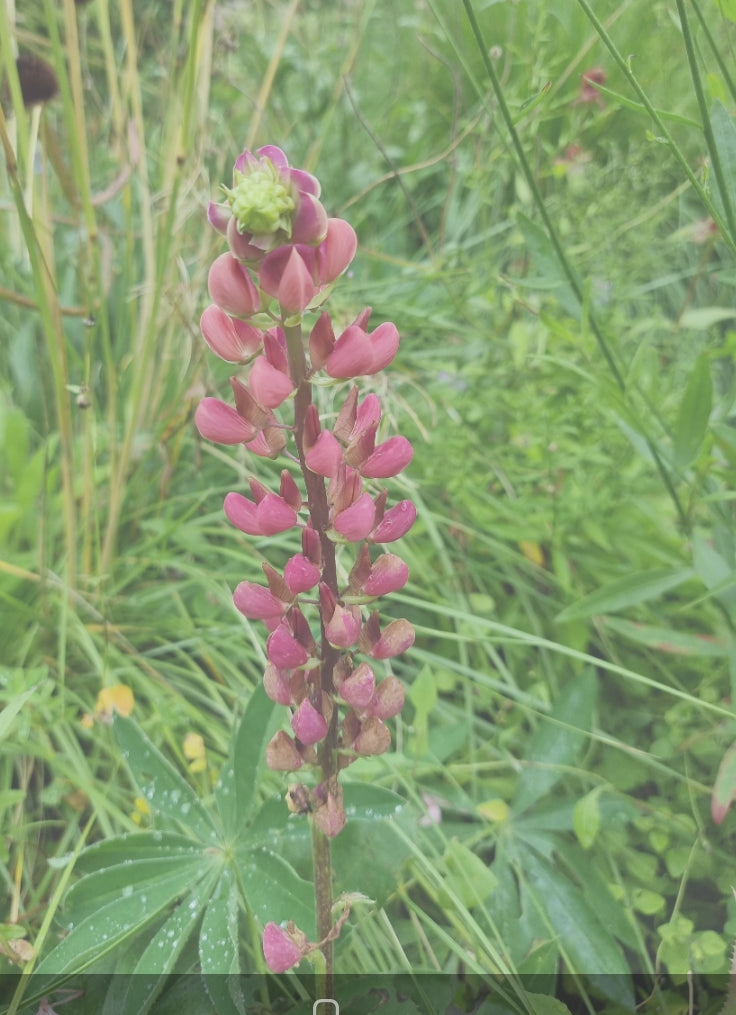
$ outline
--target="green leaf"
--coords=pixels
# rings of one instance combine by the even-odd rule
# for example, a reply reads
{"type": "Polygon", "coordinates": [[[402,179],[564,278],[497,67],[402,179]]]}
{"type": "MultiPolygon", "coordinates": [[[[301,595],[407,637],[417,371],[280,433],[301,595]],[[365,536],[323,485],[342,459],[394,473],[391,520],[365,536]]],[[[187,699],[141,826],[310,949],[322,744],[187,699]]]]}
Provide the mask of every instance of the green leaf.
{"type": "Polygon", "coordinates": [[[620,618],[606,617],[601,620],[600,625],[604,628],[613,631],[634,642],[662,652],[687,656],[724,658],[730,654],[728,644],[709,635],[690,634],[672,629],[637,623],[620,618]]]}
{"type": "Polygon", "coordinates": [[[14,697],[5,704],[0,715],[0,741],[6,738],[10,732],[14,719],[40,686],[39,682],[22,693],[14,697]]]}
{"type": "Polygon", "coordinates": [[[524,756],[525,765],[520,775],[512,805],[512,814],[517,816],[548,793],[561,776],[560,767],[574,764],[585,742],[584,730],[589,729],[597,693],[597,682],[593,673],[588,670],[569,680],[549,716],[540,718],[538,726],[530,741],[524,756]]]}
{"type": "Polygon", "coordinates": [[[715,174],[711,173],[714,202],[725,212],[726,207],[730,207],[732,214],[736,217],[736,127],[724,104],[717,99],[713,102],[710,118],[710,123],[714,141],[718,154],[725,181],[726,194],[721,194],[716,181],[715,174]]]}
{"type": "Polygon", "coordinates": [[[104,868],[88,875],[72,886],[66,896],[63,906],[63,917],[65,921],[74,924],[79,922],[111,901],[132,895],[133,891],[140,892],[166,878],[179,875],[183,886],[190,885],[198,880],[201,875],[203,866],[209,860],[199,852],[199,856],[171,856],[136,861],[130,860],[110,868],[104,868]]]}
{"type": "Polygon", "coordinates": [[[315,933],[315,922],[313,888],[312,883],[300,877],[286,860],[265,846],[253,847],[246,843],[235,852],[240,879],[248,906],[258,921],[264,924],[271,920],[280,923],[292,919],[312,940],[315,933]]]}
{"type": "MultiPolygon", "coordinates": [[[[443,858],[447,869],[447,873],[444,880],[449,890],[459,898],[463,904],[469,909],[482,904],[495,889],[498,883],[495,874],[485,862],[462,843],[453,838],[448,844],[443,858]]],[[[440,894],[439,903],[445,905],[440,894]]]]}
{"type": "Polygon", "coordinates": [[[152,1006],[170,974],[176,970],[177,960],[192,934],[207,901],[211,895],[219,872],[211,872],[210,877],[204,879],[186,896],[182,899],[168,918],[157,931],[146,947],[132,974],[126,978],[127,987],[121,1015],[146,1015],[152,1006]]]}
{"type": "Polygon", "coordinates": [[[694,570],[687,568],[676,569],[658,568],[629,574],[604,586],[563,610],[555,619],[559,622],[577,620],[611,612],[616,612],[655,598],[666,592],[683,584],[694,576],[694,570]]]}
{"type": "Polygon", "coordinates": [[[523,996],[523,1000],[528,1006],[528,1010],[535,1015],[571,1015],[570,1010],[563,1002],[550,995],[525,992],[523,996]]]}
{"type": "Polygon", "coordinates": [[[207,989],[218,1015],[245,1015],[245,1002],[240,981],[238,914],[238,891],[233,870],[227,867],[222,873],[215,892],[207,906],[199,937],[199,955],[201,969],[207,989]]]}
{"type": "Polygon", "coordinates": [[[573,810],[573,829],[578,840],[584,849],[589,849],[595,841],[600,825],[599,791],[594,789],[577,801],[573,810]]]}
{"type": "Polygon", "coordinates": [[[678,467],[685,468],[695,460],[704,441],[712,408],[712,385],[710,363],[706,355],[700,355],[696,361],[683,396],[674,430],[673,440],[674,460],[678,467]]]}
{"type": "Polygon", "coordinates": [[[217,833],[209,815],[190,786],[149,740],[133,720],[116,715],[113,724],[114,731],[124,757],[143,795],[150,804],[152,810],[176,822],[201,841],[211,843],[217,840],[217,833]]]}
{"type": "Polygon", "coordinates": [[[718,4],[721,12],[724,16],[736,24],[736,0],[718,0],[718,4]]]}
{"type": "MultiPolygon", "coordinates": [[[[188,838],[174,833],[155,830],[131,833],[98,842],[86,848],[80,853],[75,866],[76,872],[89,873],[118,865],[149,859],[184,857],[197,858],[202,856],[202,847],[188,838]]],[[[61,858],[61,863],[65,865],[68,858],[61,858]]]]}
{"type": "Polygon", "coordinates": [[[179,872],[149,885],[134,889],[129,896],[121,895],[99,908],[90,916],[72,928],[67,935],[42,961],[35,971],[37,976],[67,972],[81,973],[93,963],[103,958],[123,942],[137,934],[177,899],[188,892],[192,886],[192,875],[190,871],[179,872]]]}
{"type": "Polygon", "coordinates": [[[237,831],[252,817],[257,802],[262,770],[265,763],[265,753],[266,747],[281,720],[278,706],[268,698],[262,684],[259,684],[252,693],[234,740],[233,749],[233,767],[235,782],[237,831]]]}
{"type": "Polygon", "coordinates": [[[537,273],[536,277],[527,281],[536,288],[546,288],[551,289],[565,312],[578,321],[581,315],[581,305],[575,292],[563,270],[551,240],[543,228],[520,212],[517,217],[517,222],[522,233],[534,267],[537,273]]]}
{"type": "Polygon", "coordinates": [[[733,744],[726,752],[721,760],[713,788],[711,802],[711,810],[713,821],[718,825],[722,823],[736,795],[736,744],[733,744]]]}
{"type": "Polygon", "coordinates": [[[628,1006],[633,1006],[633,997],[627,961],[619,945],[598,920],[594,910],[578,888],[565,878],[551,865],[526,851],[519,864],[528,880],[528,885],[537,903],[547,915],[550,928],[571,971],[593,976],[603,974],[608,985],[604,990],[606,995],[628,1006]]]}

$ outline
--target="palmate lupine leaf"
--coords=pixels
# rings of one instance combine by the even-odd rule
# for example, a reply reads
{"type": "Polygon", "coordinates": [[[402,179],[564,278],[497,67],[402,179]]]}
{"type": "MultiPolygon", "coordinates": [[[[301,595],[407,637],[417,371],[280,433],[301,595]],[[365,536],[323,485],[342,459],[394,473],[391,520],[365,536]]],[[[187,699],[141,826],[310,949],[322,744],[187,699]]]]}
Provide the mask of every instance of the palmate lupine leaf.
{"type": "Polygon", "coordinates": [[[216,890],[206,908],[199,936],[199,955],[200,965],[206,988],[219,1015],[244,1015],[245,1003],[240,982],[238,909],[238,896],[234,873],[230,867],[223,871],[216,890]]]}
{"type": "Polygon", "coordinates": [[[191,787],[168,761],[153,745],[133,720],[116,715],[114,722],[114,731],[124,757],[136,782],[150,805],[152,811],[174,822],[200,841],[211,843],[217,838],[216,826],[191,787]]]}

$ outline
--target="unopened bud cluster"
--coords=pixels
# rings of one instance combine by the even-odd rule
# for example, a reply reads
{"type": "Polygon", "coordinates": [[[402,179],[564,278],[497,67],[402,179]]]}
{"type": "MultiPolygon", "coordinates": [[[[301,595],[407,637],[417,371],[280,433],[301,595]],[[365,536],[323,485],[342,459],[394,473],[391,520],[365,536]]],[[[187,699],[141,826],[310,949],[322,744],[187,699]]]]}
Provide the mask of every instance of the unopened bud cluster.
{"type": "Polygon", "coordinates": [[[270,146],[240,155],[225,203],[210,205],[209,220],[227,239],[230,250],[213,261],[208,280],[212,303],[201,317],[201,331],[213,353],[248,370],[231,378],[233,403],[208,396],[196,409],[196,425],[204,438],[230,445],[243,444],[257,456],[285,459],[277,488],[251,478],[248,490],[228,493],[223,504],[226,516],[235,527],[253,537],[273,536],[294,529],[299,538],[282,571],[264,563],[265,584],[242,581],[234,591],[234,604],[246,618],[261,620],[267,627],[265,689],[270,698],[290,709],[290,731],[280,730],[267,747],[267,762],[272,769],[295,772],[307,763],[322,766],[322,781],[311,792],[300,786],[299,800],[325,834],[335,836],[346,822],[338,772],[359,756],[381,754],[391,745],[386,721],[401,712],[405,689],[394,675],[378,675],[376,663],[398,656],[414,642],[414,630],[404,618],[382,625],[372,601],[405,586],[409,568],[398,555],[380,549],[404,536],[417,517],[410,500],[391,504],[379,481],[396,476],[411,460],[413,449],[406,437],[383,434],[381,402],[375,392],[362,395],[357,384],[347,385],[335,418],[324,424],[311,395],[314,376],[350,381],[382,371],[396,355],[400,337],[390,322],[369,330],[370,308],[338,333],[323,306],[336,279],[351,263],[358,245],[352,227],[344,220],[328,218],[320,202],[320,184],[311,174],[290,168],[282,150],[270,146]],[[309,311],[321,311],[303,339],[302,324],[309,311]]]}

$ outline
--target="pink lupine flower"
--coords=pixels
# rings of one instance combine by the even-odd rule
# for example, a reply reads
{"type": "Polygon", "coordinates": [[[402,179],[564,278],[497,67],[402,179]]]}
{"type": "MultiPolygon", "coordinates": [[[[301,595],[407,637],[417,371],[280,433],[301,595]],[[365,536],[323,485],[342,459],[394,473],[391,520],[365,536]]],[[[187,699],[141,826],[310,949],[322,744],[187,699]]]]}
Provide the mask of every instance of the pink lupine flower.
{"type": "Polygon", "coordinates": [[[273,535],[287,530],[296,524],[297,520],[296,512],[283,498],[272,493],[267,493],[257,504],[238,493],[232,492],[225,496],[224,511],[229,521],[244,533],[255,536],[273,535]]]}
{"type": "Polygon", "coordinates": [[[317,179],[305,171],[290,168],[282,150],[274,146],[263,146],[254,154],[246,150],[237,159],[234,168],[232,189],[225,188],[227,203],[219,204],[211,203],[208,212],[209,221],[220,232],[227,236],[237,255],[256,262],[266,252],[284,243],[318,243],[325,237],[327,230],[327,216],[319,200],[320,186],[317,179]]]}
{"type": "Polygon", "coordinates": [[[233,594],[233,600],[237,609],[248,619],[271,620],[278,620],[283,616],[289,604],[282,601],[267,588],[248,581],[239,582],[233,594]]]}
{"type": "Polygon", "coordinates": [[[289,678],[289,671],[279,669],[279,668],[269,661],[264,671],[263,683],[266,693],[271,700],[279,704],[286,706],[290,705],[292,700],[289,678]]]}
{"type": "Polygon", "coordinates": [[[213,263],[208,274],[208,291],[213,302],[226,312],[237,317],[248,318],[262,310],[262,300],[261,295],[252,280],[248,269],[243,265],[230,253],[221,254],[213,263]]]}
{"type": "Polygon", "coordinates": [[[259,270],[259,283],[262,290],[277,300],[284,311],[290,314],[297,314],[303,312],[317,295],[319,288],[313,279],[307,260],[312,260],[294,246],[283,246],[273,251],[264,258],[259,270]]]}
{"type": "Polygon", "coordinates": [[[295,942],[288,932],[272,922],[268,922],[264,929],[262,941],[263,952],[266,963],[271,972],[279,974],[285,972],[300,962],[302,958],[302,950],[295,942]]]}
{"type": "Polygon", "coordinates": [[[326,583],[320,583],[319,592],[325,635],[332,646],[340,648],[348,648],[355,644],[360,634],[362,623],[358,607],[341,605],[332,591],[326,583]]]}
{"type": "Polygon", "coordinates": [[[258,432],[255,427],[241,416],[236,409],[216,398],[207,397],[201,400],[195,411],[195,423],[199,432],[204,438],[219,443],[230,445],[249,442],[255,438],[258,432]]]}
{"type": "Polygon", "coordinates": [[[368,713],[383,720],[392,718],[400,713],[403,707],[405,699],[405,692],[404,687],[400,680],[390,674],[379,683],[371,700],[366,707],[368,713]]]}
{"type": "Polygon", "coordinates": [[[291,725],[295,735],[300,742],[308,746],[315,744],[323,740],[327,733],[328,725],[321,713],[314,708],[309,698],[305,698],[301,703],[292,717],[291,725]]]}
{"type": "Polygon", "coordinates": [[[200,329],[205,340],[212,351],[220,358],[228,362],[237,363],[249,361],[259,350],[263,343],[263,332],[241,320],[231,317],[215,304],[211,304],[204,312],[200,320],[200,329]]]}
{"type": "Polygon", "coordinates": [[[279,730],[270,741],[266,748],[266,762],[269,768],[275,771],[296,771],[303,765],[304,761],[293,739],[283,730],[279,730]]]}
{"type": "Polygon", "coordinates": [[[381,719],[374,716],[370,716],[361,722],[361,728],[352,745],[353,749],[362,756],[372,756],[382,754],[389,749],[391,741],[390,732],[381,719]]]}
{"type": "Polygon", "coordinates": [[[317,585],[321,576],[320,568],[301,553],[291,557],[287,562],[284,569],[284,578],[289,589],[294,595],[308,591],[317,585]]]}
{"type": "Polygon", "coordinates": [[[398,475],[410,462],[413,456],[413,448],[408,439],[397,434],[378,446],[359,467],[361,474],[367,478],[388,478],[398,475]]]}
{"type": "Polygon", "coordinates": [[[327,222],[327,226],[325,238],[316,250],[317,272],[317,280],[321,286],[329,285],[337,279],[347,268],[355,256],[357,248],[357,237],[354,230],[347,221],[337,218],[330,218],[327,222]]]}
{"type": "Polygon", "coordinates": [[[378,611],[375,611],[363,626],[360,641],[360,649],[376,659],[387,659],[401,654],[413,644],[415,637],[414,627],[405,619],[399,619],[390,623],[383,632],[380,631],[378,611]]]}
{"type": "Polygon", "coordinates": [[[345,509],[337,513],[333,521],[333,529],[350,542],[357,542],[365,538],[373,530],[375,519],[375,507],[372,499],[368,493],[364,493],[353,503],[345,509]]]}
{"type": "Polygon", "coordinates": [[[377,327],[370,335],[357,325],[352,325],[338,338],[332,351],[326,359],[325,371],[334,378],[349,378],[377,373],[392,361],[398,349],[399,341],[399,332],[391,321],[377,327]]]}
{"type": "Polygon", "coordinates": [[[370,533],[368,538],[374,543],[389,543],[397,540],[407,533],[414,523],[417,514],[415,505],[409,500],[402,500],[383,514],[380,521],[370,533]]]}
{"type": "Polygon", "coordinates": [[[304,646],[293,635],[286,624],[282,622],[270,634],[266,643],[266,650],[269,661],[280,669],[289,670],[303,666],[308,660],[308,653],[304,646]]]}
{"type": "Polygon", "coordinates": [[[362,663],[340,683],[338,691],[343,700],[353,707],[360,711],[368,705],[373,697],[376,688],[374,672],[367,663],[362,663]]]}
{"type": "Polygon", "coordinates": [[[281,405],[294,389],[293,383],[287,373],[281,371],[272,365],[265,356],[258,356],[252,365],[249,377],[249,384],[252,394],[264,407],[275,408],[281,405]]]}
{"type": "Polygon", "coordinates": [[[382,596],[398,590],[404,586],[408,580],[409,570],[408,565],[399,557],[393,554],[381,554],[372,565],[370,572],[359,591],[368,596],[382,596]]]}
{"type": "Polygon", "coordinates": [[[334,838],[343,828],[346,822],[346,815],[344,805],[343,789],[336,779],[331,779],[327,782],[321,784],[316,788],[315,795],[320,802],[312,814],[315,825],[330,838],[334,838]]]}
{"type": "Polygon", "coordinates": [[[317,370],[321,369],[335,344],[335,337],[329,313],[325,311],[320,316],[311,331],[309,341],[309,351],[312,369],[317,370]]]}
{"type": "Polygon", "coordinates": [[[315,442],[305,455],[306,464],[312,471],[321,476],[331,478],[337,475],[339,467],[343,460],[343,453],[341,445],[330,431],[322,429],[315,442]]]}

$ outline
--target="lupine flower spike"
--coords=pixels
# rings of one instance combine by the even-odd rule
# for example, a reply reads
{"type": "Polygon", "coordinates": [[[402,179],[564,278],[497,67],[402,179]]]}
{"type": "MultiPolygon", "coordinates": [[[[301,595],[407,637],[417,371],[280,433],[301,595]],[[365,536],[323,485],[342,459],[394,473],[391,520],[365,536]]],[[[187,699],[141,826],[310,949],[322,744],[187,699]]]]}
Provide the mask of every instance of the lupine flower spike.
{"type": "MultiPolygon", "coordinates": [[[[267,746],[266,761],[272,769],[291,772],[316,768],[315,787],[291,786],[289,796],[328,839],[340,833],[346,818],[339,772],[359,757],[382,753],[391,746],[387,721],[401,712],[405,692],[399,678],[381,671],[379,661],[393,659],[411,646],[415,634],[409,622],[400,618],[383,625],[377,610],[368,608],[376,599],[402,588],[410,576],[406,563],[395,553],[375,551],[375,545],[395,542],[407,533],[417,515],[409,499],[392,504],[380,481],[396,476],[410,463],[414,449],[404,436],[384,434],[380,399],[370,390],[362,397],[356,379],[377,374],[390,364],[399,349],[399,332],[390,321],[369,330],[370,307],[362,311],[351,324],[337,328],[323,307],[336,280],[346,270],[356,253],[357,238],[347,221],[328,217],[320,200],[321,186],[313,175],[291,167],[281,149],[268,145],[254,152],[244,151],[235,162],[232,187],[224,187],[224,201],[209,205],[208,220],[226,239],[229,249],[215,259],[208,276],[211,304],[201,317],[201,332],[212,353],[240,368],[231,381],[235,404],[208,396],[199,405],[194,418],[202,437],[224,444],[244,444],[254,455],[284,460],[277,487],[270,489],[252,477],[248,489],[229,492],[223,508],[229,523],[247,535],[262,538],[295,530],[294,549],[282,572],[265,563],[265,584],[243,581],[234,589],[234,605],[246,618],[263,621],[267,631],[264,688],[270,698],[290,711],[283,726],[267,746]],[[328,427],[312,399],[312,380],[320,372],[333,382],[349,381],[338,416],[328,427]],[[302,329],[307,313],[321,311],[304,339],[302,329]]],[[[331,924],[330,901],[316,891],[319,944],[311,944],[292,922],[286,929],[268,922],[263,935],[263,955],[271,971],[284,972],[316,948],[328,948],[340,928],[331,924]]]]}

